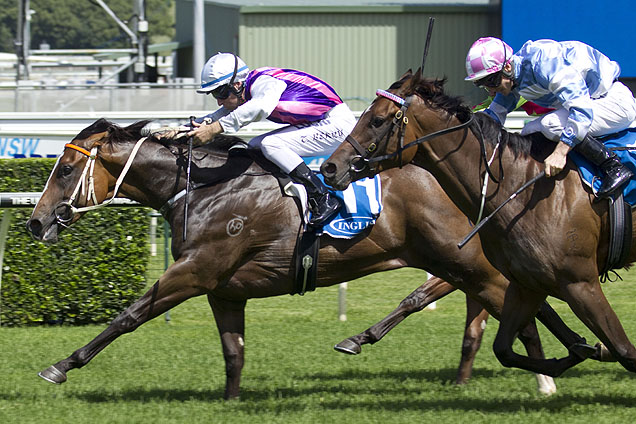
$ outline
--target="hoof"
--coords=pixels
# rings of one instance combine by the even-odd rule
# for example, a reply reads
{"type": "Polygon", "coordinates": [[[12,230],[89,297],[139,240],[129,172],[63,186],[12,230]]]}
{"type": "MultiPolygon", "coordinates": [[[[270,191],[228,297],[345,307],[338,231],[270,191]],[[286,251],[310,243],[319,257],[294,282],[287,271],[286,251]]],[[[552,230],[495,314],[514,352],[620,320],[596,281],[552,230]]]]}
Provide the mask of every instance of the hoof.
{"type": "Polygon", "coordinates": [[[50,367],[38,373],[38,376],[51,383],[60,384],[64,383],[67,379],[65,372],[60,371],[54,366],[50,366],[50,367]]]}
{"type": "Polygon", "coordinates": [[[557,389],[553,378],[545,375],[539,374],[535,374],[537,380],[538,388],[539,393],[545,396],[549,396],[556,393],[557,389]]]}
{"type": "Polygon", "coordinates": [[[361,348],[360,344],[349,339],[346,339],[334,346],[335,350],[346,354],[355,355],[361,353],[361,348]]]}
{"type": "Polygon", "coordinates": [[[588,359],[594,355],[597,351],[596,347],[589,345],[585,343],[576,343],[568,348],[569,351],[574,354],[582,360],[588,359]]]}
{"type": "Polygon", "coordinates": [[[599,342],[595,345],[596,353],[590,358],[603,362],[616,362],[616,360],[611,353],[603,343],[599,342]]]}

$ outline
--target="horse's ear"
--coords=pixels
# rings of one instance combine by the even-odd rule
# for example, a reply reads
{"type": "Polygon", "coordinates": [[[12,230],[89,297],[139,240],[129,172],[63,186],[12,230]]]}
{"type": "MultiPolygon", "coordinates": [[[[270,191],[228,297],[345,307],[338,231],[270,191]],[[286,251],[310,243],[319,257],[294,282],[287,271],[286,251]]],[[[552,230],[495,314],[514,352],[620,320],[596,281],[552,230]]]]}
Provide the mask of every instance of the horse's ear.
{"type": "Polygon", "coordinates": [[[419,84],[423,77],[422,76],[422,69],[421,67],[417,69],[417,70],[413,76],[414,77],[410,80],[412,81],[412,85],[415,86],[419,85],[419,84]]]}
{"type": "Polygon", "coordinates": [[[421,68],[418,68],[418,69],[412,76],[408,81],[408,91],[415,91],[420,84],[421,78],[422,80],[421,72],[421,68]]]}
{"type": "Polygon", "coordinates": [[[399,80],[402,81],[406,79],[411,77],[412,75],[412,69],[409,68],[400,78],[399,80]]]}

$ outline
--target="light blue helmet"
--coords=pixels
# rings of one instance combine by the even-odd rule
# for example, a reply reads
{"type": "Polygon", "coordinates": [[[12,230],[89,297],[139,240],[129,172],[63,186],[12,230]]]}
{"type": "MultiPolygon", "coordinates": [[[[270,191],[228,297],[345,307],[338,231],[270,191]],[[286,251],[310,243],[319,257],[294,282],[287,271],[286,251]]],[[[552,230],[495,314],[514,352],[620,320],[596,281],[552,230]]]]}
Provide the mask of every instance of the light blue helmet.
{"type": "Polygon", "coordinates": [[[201,73],[201,88],[196,91],[203,94],[208,93],[221,86],[235,82],[243,82],[249,73],[249,69],[245,63],[237,56],[231,53],[217,53],[206,62],[201,73]]]}

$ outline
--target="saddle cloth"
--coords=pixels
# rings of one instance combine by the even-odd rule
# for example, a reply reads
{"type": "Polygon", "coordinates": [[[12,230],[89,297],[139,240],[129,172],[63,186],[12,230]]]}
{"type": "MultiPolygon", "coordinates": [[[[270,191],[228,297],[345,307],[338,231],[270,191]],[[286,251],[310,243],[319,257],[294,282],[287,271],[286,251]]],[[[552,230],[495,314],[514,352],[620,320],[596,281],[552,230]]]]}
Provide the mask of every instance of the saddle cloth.
{"type": "MultiPolygon", "coordinates": [[[[629,128],[620,132],[598,138],[609,149],[614,151],[625,165],[636,175],[636,128],[629,128]],[[633,148],[633,150],[614,150],[617,148],[633,148]]],[[[596,190],[600,188],[601,182],[597,167],[575,151],[573,151],[569,154],[577,166],[583,181],[589,186],[596,190]]],[[[633,177],[625,186],[623,190],[623,195],[626,202],[633,207],[636,203],[636,182],[633,177]]]]}
{"type": "MultiPolygon", "coordinates": [[[[326,234],[332,237],[348,239],[354,237],[373,225],[382,211],[381,190],[381,181],[377,174],[373,179],[366,178],[353,182],[343,191],[330,190],[341,202],[343,206],[338,213],[331,218],[324,226],[322,231],[317,231],[318,234],[326,234]]],[[[289,183],[283,188],[286,194],[300,198],[302,206],[304,223],[308,222],[310,213],[307,207],[307,194],[303,185],[295,183],[289,183]]],[[[315,172],[319,170],[320,166],[327,156],[322,157],[307,157],[303,158],[308,167],[315,172]]],[[[317,173],[318,177],[324,181],[321,174],[317,173]]]]}

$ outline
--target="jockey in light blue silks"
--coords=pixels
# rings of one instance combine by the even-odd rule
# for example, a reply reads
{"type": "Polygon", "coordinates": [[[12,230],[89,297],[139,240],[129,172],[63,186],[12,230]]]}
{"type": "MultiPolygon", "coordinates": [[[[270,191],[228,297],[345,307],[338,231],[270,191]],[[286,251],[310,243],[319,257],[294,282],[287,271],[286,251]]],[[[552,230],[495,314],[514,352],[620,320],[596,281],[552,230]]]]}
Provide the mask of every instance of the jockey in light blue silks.
{"type": "Polygon", "coordinates": [[[225,131],[234,132],[251,122],[267,119],[287,126],[256,137],[249,142],[249,147],[261,150],[265,156],[296,182],[303,184],[307,190],[312,215],[308,225],[318,228],[342,207],[338,200],[330,194],[322,182],[303,161],[301,156],[328,156],[341,144],[354,127],[356,120],[350,109],[327,83],[309,74],[297,70],[268,67],[250,71],[243,61],[232,53],[218,53],[209,59],[202,70],[200,93],[212,94],[216,99],[220,109],[196,121],[194,129],[188,133],[197,145],[209,142],[215,135],[225,131]]]}
{"type": "Polygon", "coordinates": [[[494,99],[490,106],[484,111],[503,125],[507,114],[514,110],[521,96],[543,107],[555,108],[555,110],[526,124],[522,131],[522,135],[539,132],[557,143],[555,150],[545,161],[546,175],[550,177],[559,173],[565,166],[567,153],[573,148],[592,163],[599,167],[602,177],[602,183],[596,195],[600,197],[607,197],[629,180],[633,173],[619,161],[616,155],[594,138],[627,129],[636,118],[636,101],[628,88],[617,80],[620,73],[619,65],[588,45],[575,41],[558,42],[551,40],[527,41],[516,54],[503,40],[491,37],[478,39],[471,47],[466,58],[467,81],[472,81],[479,87],[485,88],[494,99]]]}

